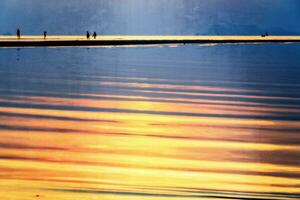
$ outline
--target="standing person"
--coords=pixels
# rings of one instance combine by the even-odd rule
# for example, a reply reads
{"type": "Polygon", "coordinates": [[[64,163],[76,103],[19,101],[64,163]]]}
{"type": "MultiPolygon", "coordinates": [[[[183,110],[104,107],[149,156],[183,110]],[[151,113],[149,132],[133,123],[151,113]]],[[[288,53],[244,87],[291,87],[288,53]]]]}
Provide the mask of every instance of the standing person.
{"type": "Polygon", "coordinates": [[[88,39],[90,39],[90,34],[88,30],[86,33],[87,40],[88,39]]]}
{"type": "Polygon", "coordinates": [[[93,38],[96,39],[97,35],[97,33],[95,31],[93,34],[93,38]]]}
{"type": "Polygon", "coordinates": [[[17,29],[17,34],[16,32],[17,35],[17,37],[19,40],[21,36],[20,29],[17,29]]]}
{"type": "Polygon", "coordinates": [[[47,35],[47,31],[44,31],[44,39],[46,39],[47,35]]]}

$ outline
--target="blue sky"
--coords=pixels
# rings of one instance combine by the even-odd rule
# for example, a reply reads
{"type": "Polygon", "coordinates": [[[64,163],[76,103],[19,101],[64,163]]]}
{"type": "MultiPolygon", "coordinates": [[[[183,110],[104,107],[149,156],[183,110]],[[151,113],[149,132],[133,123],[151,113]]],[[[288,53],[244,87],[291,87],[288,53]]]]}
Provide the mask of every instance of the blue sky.
{"type": "Polygon", "coordinates": [[[24,34],[39,34],[46,29],[51,34],[83,34],[87,30],[96,31],[102,34],[159,34],[163,35],[174,34],[224,34],[251,35],[260,34],[265,31],[275,34],[300,34],[300,1],[296,0],[183,0],[84,0],[53,0],[49,1],[33,0],[1,0],[0,5],[0,34],[13,34],[18,26],[24,34]]]}

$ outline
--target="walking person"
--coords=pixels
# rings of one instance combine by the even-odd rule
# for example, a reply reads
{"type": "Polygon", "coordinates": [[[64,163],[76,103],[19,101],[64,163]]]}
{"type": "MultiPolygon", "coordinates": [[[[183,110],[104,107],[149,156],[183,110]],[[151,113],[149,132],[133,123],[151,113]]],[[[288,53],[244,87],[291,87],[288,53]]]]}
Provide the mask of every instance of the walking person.
{"type": "Polygon", "coordinates": [[[96,39],[97,35],[97,33],[95,31],[93,34],[93,38],[96,39]]]}
{"type": "Polygon", "coordinates": [[[46,39],[47,35],[47,31],[44,31],[44,39],[46,39]]]}
{"type": "Polygon", "coordinates": [[[90,39],[90,34],[88,30],[86,33],[87,40],[88,39],[90,39]]]}
{"type": "Polygon", "coordinates": [[[20,29],[17,29],[16,35],[17,33],[17,37],[19,40],[21,36],[20,29]]]}

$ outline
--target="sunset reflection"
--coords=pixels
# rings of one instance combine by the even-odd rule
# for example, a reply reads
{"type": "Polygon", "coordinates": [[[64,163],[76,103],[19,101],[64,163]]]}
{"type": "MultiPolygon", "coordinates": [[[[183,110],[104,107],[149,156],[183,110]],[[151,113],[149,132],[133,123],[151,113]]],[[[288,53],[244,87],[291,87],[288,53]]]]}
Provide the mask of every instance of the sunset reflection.
{"type": "MultiPolygon", "coordinates": [[[[31,199],[35,198],[48,199],[98,199],[220,199],[224,198],[247,199],[294,199],[298,198],[300,182],[299,140],[300,121],[299,86],[285,86],[291,90],[268,89],[268,87],[279,87],[270,82],[258,87],[251,80],[243,82],[231,77],[227,80],[205,80],[197,81],[198,77],[192,80],[167,77],[171,70],[162,68],[160,72],[168,74],[160,78],[135,76],[137,70],[154,75],[147,68],[135,67],[136,72],[130,67],[137,65],[125,52],[137,50],[118,49],[126,58],[119,58],[129,62],[128,66],[121,66],[121,71],[114,72],[114,68],[110,69],[107,65],[92,67],[86,64],[85,73],[70,73],[64,77],[60,77],[62,61],[54,61],[54,72],[40,75],[38,69],[30,75],[22,67],[13,72],[3,67],[0,72],[3,78],[3,83],[8,84],[8,79],[14,79],[14,85],[0,86],[0,179],[1,197],[5,199],[31,199]]],[[[177,74],[192,73],[196,68],[191,65],[190,71],[177,68],[177,74]]],[[[106,49],[93,49],[86,52],[101,53],[115,51],[106,49]]],[[[171,50],[158,47],[147,47],[145,55],[153,49],[160,51],[171,50]]],[[[199,60],[189,62],[201,68],[204,64],[199,60]]],[[[206,67],[206,73],[215,76],[215,70],[206,67]]],[[[60,49],[47,50],[56,52],[59,60],[60,49]]],[[[30,67],[25,61],[21,61],[24,68],[30,67]]],[[[177,47],[186,50],[199,47],[177,47]]],[[[43,63],[50,59],[44,56],[43,63]]],[[[231,65],[225,67],[232,71],[231,65]]],[[[186,61],[174,60],[179,63],[186,61]]],[[[70,66],[75,63],[64,64],[70,66]]],[[[248,65],[242,67],[248,69],[248,65]]]]}

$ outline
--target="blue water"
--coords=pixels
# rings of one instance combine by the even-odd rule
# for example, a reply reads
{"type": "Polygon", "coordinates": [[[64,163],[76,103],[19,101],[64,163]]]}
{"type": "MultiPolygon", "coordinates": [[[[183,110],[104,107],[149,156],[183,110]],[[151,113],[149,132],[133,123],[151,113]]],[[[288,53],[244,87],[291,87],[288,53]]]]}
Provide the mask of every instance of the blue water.
{"type": "Polygon", "coordinates": [[[202,45],[90,48],[0,48],[0,179],[1,197],[8,199],[31,199],[39,197],[46,199],[86,199],[99,198],[118,199],[123,198],[142,199],[300,199],[300,169],[300,60],[300,44],[245,44],[233,45],[202,45]]]}

